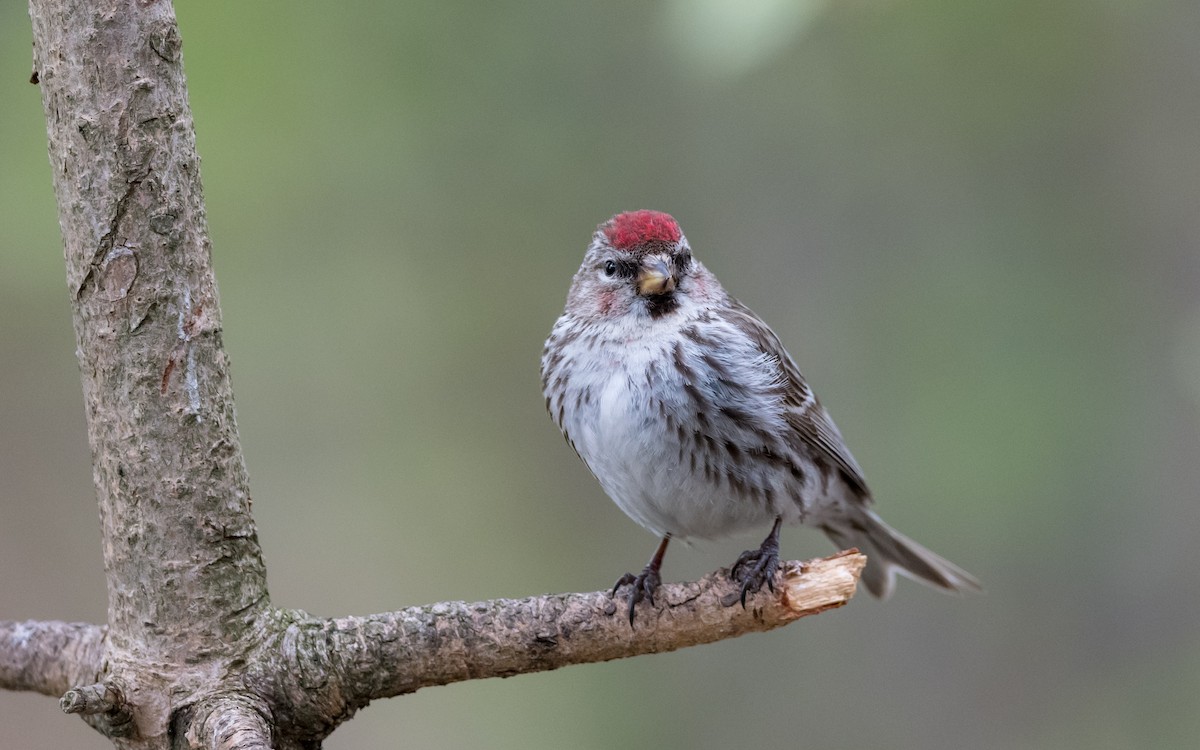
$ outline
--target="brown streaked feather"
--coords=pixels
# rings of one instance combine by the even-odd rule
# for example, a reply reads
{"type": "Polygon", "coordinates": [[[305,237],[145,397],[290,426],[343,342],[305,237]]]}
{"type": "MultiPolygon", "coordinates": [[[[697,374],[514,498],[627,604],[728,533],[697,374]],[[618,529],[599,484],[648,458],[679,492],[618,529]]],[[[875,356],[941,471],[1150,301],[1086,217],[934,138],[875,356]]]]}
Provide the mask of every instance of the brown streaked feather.
{"type": "Polygon", "coordinates": [[[725,314],[728,320],[757,344],[761,351],[777,360],[788,382],[785,400],[788,409],[787,420],[797,439],[815,452],[818,459],[825,459],[843,474],[846,482],[860,495],[864,502],[870,502],[871,496],[863,472],[847,447],[838,429],[812,392],[800,371],[774,332],[751,310],[731,296],[728,298],[730,309],[725,314]]]}

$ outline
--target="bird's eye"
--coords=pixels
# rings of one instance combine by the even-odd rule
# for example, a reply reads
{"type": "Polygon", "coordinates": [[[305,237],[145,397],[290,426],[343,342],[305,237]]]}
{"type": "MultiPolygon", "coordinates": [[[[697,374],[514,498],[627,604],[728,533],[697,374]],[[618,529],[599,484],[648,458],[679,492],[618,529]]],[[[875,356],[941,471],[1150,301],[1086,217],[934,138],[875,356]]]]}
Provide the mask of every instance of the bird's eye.
{"type": "Polygon", "coordinates": [[[617,270],[617,263],[612,260],[607,260],[604,266],[604,272],[606,276],[611,277],[615,275],[617,270]]]}

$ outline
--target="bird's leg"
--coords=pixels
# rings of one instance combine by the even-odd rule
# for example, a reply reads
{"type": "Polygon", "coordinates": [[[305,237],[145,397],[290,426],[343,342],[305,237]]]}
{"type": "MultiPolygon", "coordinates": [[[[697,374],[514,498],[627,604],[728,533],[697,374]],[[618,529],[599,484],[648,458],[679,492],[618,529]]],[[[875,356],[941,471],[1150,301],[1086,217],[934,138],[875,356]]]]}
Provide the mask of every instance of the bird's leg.
{"type": "Polygon", "coordinates": [[[779,534],[783,517],[777,516],[770,532],[757,550],[749,550],[742,553],[730,569],[730,578],[736,582],[741,582],[741,605],[745,608],[747,593],[757,593],[765,582],[770,590],[774,593],[774,578],[779,566],[779,534]]]}
{"type": "Polygon", "coordinates": [[[641,573],[636,577],[629,573],[624,574],[615,584],[612,592],[614,596],[619,588],[624,585],[633,584],[628,607],[628,617],[632,628],[635,615],[635,605],[644,598],[649,600],[650,604],[654,605],[654,592],[661,584],[660,572],[664,555],[670,539],[672,535],[668,534],[663,537],[654,554],[641,573]]]}

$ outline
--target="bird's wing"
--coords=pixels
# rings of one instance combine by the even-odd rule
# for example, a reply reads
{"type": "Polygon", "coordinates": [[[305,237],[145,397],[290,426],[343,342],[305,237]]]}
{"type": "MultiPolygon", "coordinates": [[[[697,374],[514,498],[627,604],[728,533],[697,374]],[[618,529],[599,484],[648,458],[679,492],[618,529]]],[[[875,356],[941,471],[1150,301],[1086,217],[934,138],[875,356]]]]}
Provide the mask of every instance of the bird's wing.
{"type": "Polygon", "coordinates": [[[798,368],[776,335],[752,310],[730,296],[729,321],[756,343],[762,352],[777,360],[787,383],[785,402],[787,409],[786,419],[798,440],[820,459],[824,459],[841,471],[847,483],[865,499],[870,499],[870,493],[862,470],[847,447],[837,427],[817,399],[798,368]]]}

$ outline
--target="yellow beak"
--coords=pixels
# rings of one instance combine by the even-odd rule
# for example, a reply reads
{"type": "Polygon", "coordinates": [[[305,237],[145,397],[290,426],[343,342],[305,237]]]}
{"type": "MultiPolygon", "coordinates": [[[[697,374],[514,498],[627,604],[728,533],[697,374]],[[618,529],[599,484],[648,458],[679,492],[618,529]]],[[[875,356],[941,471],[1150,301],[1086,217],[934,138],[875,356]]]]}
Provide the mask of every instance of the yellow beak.
{"type": "Polygon", "coordinates": [[[660,257],[650,257],[643,260],[637,279],[637,293],[643,296],[667,294],[675,289],[675,281],[666,262],[660,257]]]}

